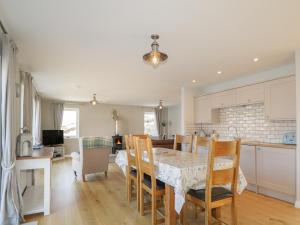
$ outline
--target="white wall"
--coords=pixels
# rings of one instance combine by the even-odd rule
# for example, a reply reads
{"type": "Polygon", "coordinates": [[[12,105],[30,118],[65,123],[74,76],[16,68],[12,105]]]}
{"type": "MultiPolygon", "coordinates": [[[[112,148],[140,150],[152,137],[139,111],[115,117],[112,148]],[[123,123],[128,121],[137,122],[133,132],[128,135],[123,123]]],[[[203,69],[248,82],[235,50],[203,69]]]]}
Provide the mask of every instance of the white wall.
{"type": "MultiPolygon", "coordinates": [[[[119,134],[124,134],[128,133],[139,134],[144,133],[144,112],[149,111],[153,111],[153,108],[148,107],[134,106],[117,105],[103,104],[97,104],[95,107],[87,103],[70,103],[66,102],[64,107],[75,108],[79,108],[79,136],[110,136],[114,135],[115,129],[115,124],[112,118],[112,110],[115,109],[117,110],[120,116],[119,129],[119,134]]],[[[53,101],[44,99],[42,102],[42,129],[53,129],[53,101]]],[[[78,151],[78,139],[69,139],[65,140],[65,144],[66,154],[69,154],[73,151],[78,151]]]]}
{"type": "Polygon", "coordinates": [[[169,106],[168,109],[168,122],[169,120],[168,129],[168,134],[170,138],[172,135],[179,134],[181,131],[181,126],[180,122],[181,116],[180,112],[181,110],[180,105],[177,105],[173,106],[169,106]]]}
{"type": "Polygon", "coordinates": [[[300,208],[300,143],[299,145],[300,139],[300,50],[298,50],[295,55],[295,59],[296,79],[296,108],[297,112],[296,116],[297,120],[297,142],[298,142],[296,154],[296,175],[297,179],[296,186],[296,201],[295,206],[299,208],[300,208]]]}
{"type": "Polygon", "coordinates": [[[181,130],[180,134],[184,135],[185,133],[186,135],[186,127],[191,125],[194,124],[194,93],[192,88],[188,87],[182,87],[181,90],[181,109],[180,113],[181,117],[181,130]]]}

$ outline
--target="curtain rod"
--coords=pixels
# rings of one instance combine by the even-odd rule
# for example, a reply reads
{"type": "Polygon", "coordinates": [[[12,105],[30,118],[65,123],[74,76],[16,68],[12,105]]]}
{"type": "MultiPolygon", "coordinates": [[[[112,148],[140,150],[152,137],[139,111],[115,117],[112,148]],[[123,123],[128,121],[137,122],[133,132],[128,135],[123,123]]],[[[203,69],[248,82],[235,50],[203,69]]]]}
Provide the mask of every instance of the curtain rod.
{"type": "Polygon", "coordinates": [[[4,34],[8,34],[1,20],[0,21],[0,27],[2,31],[4,34]]]}

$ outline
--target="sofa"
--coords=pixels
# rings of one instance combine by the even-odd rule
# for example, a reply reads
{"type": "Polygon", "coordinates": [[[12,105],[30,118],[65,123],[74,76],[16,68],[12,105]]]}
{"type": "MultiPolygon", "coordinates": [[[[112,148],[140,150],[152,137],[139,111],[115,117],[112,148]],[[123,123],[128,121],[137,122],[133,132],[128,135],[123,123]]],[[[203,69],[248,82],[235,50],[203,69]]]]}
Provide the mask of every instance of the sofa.
{"type": "Polygon", "coordinates": [[[88,174],[101,173],[105,173],[106,178],[107,176],[108,167],[109,161],[109,156],[111,152],[112,141],[110,139],[101,137],[79,137],[79,152],[71,152],[72,162],[72,168],[76,177],[81,177],[84,182],[86,180],[84,176],[88,174]]]}

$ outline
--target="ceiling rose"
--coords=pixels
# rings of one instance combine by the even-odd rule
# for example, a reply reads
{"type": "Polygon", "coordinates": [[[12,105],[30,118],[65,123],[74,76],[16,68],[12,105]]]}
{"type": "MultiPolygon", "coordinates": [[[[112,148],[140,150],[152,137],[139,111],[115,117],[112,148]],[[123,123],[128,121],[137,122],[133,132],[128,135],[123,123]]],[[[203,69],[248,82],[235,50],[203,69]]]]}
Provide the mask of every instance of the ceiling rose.
{"type": "Polygon", "coordinates": [[[151,37],[153,39],[153,43],[151,44],[151,48],[152,48],[151,52],[147,53],[143,56],[144,61],[150,64],[154,67],[156,67],[163,62],[167,60],[168,56],[168,55],[164,53],[159,51],[159,43],[156,41],[159,39],[159,35],[157,34],[152,34],[151,37]]]}

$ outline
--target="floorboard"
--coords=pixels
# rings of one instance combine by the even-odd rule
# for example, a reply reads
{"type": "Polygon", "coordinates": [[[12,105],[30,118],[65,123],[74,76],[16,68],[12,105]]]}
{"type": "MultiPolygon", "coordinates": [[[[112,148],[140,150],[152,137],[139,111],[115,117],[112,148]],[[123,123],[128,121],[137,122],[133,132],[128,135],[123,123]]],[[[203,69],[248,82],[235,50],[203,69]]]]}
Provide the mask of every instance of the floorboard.
{"type": "MultiPolygon", "coordinates": [[[[47,216],[40,214],[31,215],[25,217],[27,222],[34,221],[39,221],[38,225],[150,225],[150,215],[149,213],[143,217],[138,214],[135,201],[129,204],[126,197],[125,180],[121,171],[114,163],[110,164],[108,178],[103,175],[91,175],[87,177],[87,182],[84,183],[75,179],[71,166],[71,160],[67,159],[62,161],[57,161],[53,163],[52,183],[52,196],[51,215],[47,216]]],[[[239,225],[300,225],[300,209],[295,209],[292,204],[246,191],[238,199],[239,225]]],[[[192,215],[192,210],[188,210],[190,211],[188,220],[190,225],[203,224],[203,213],[200,213],[199,219],[195,220],[192,215]]],[[[222,215],[221,220],[230,225],[230,214],[229,208],[222,208],[222,215]]],[[[36,172],[36,183],[42,182],[42,172],[36,172]]]]}

